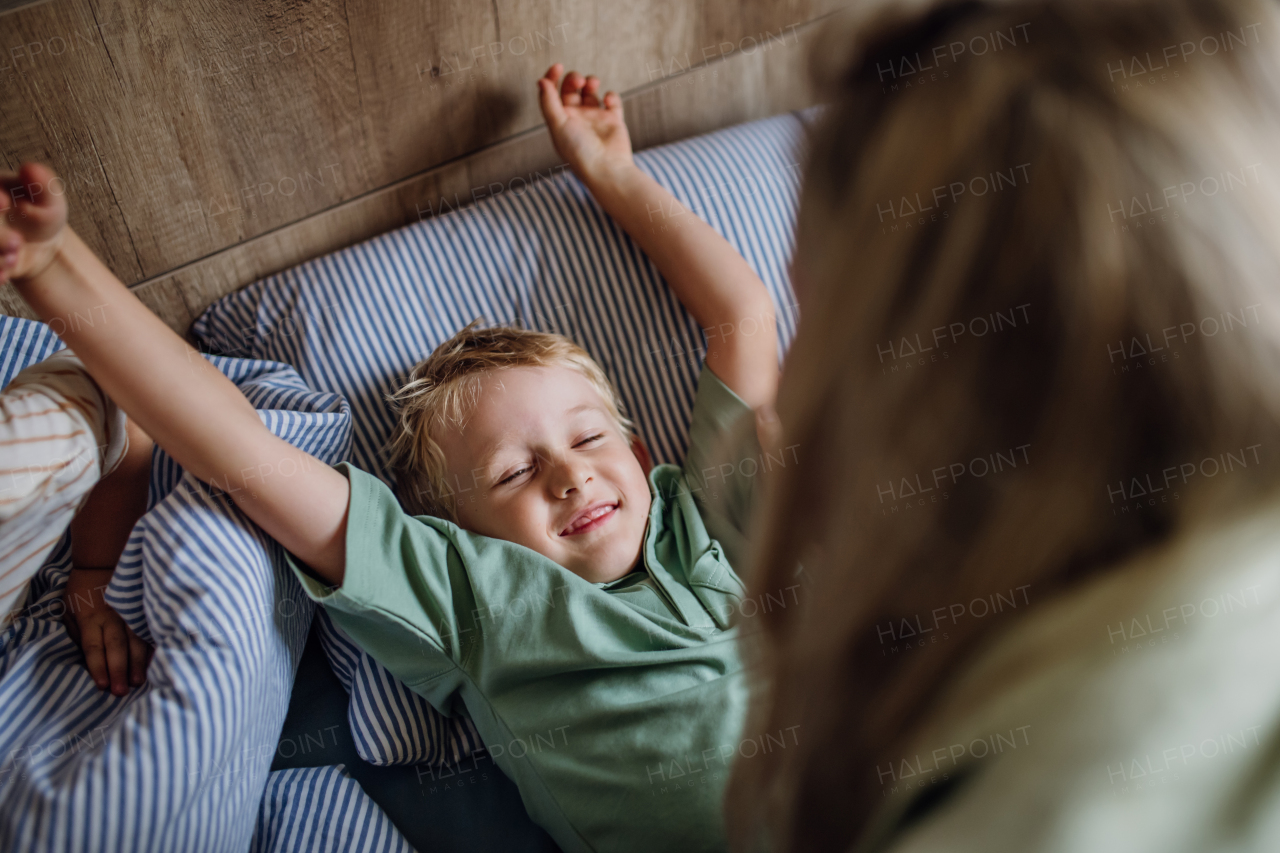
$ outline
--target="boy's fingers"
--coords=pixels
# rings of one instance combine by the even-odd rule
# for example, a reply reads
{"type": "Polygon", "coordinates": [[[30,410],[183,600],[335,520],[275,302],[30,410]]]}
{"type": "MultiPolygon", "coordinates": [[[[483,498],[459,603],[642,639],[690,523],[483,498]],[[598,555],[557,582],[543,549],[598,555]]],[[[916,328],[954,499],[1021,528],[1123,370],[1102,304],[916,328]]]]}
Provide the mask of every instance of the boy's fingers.
{"type": "Polygon", "coordinates": [[[539,80],[539,100],[545,120],[557,128],[564,123],[567,117],[560,99],[557,94],[557,87],[545,77],[539,80]]]}
{"type": "Polygon", "coordinates": [[[104,643],[101,627],[95,624],[91,624],[83,627],[81,634],[81,646],[85,659],[86,667],[98,688],[105,691],[109,686],[107,663],[104,651],[104,643]]]}
{"type": "Polygon", "coordinates": [[[604,95],[603,104],[606,109],[621,111],[622,105],[622,99],[616,92],[611,90],[604,95]]]}
{"type": "Polygon", "coordinates": [[[52,200],[46,203],[39,199],[33,201],[23,198],[16,201],[17,212],[23,217],[25,221],[36,227],[28,229],[28,233],[33,235],[33,239],[42,239],[52,235],[47,233],[46,229],[55,224],[59,215],[56,205],[56,201],[52,200]]]}
{"type": "Polygon", "coordinates": [[[10,206],[17,207],[25,202],[43,201],[51,197],[52,193],[46,191],[49,179],[53,176],[51,170],[34,163],[23,163],[18,173],[6,175],[0,183],[2,183],[10,206]]]}
{"type": "MultiPolygon", "coordinates": [[[[39,163],[23,163],[17,174],[9,173],[0,177],[3,190],[0,194],[0,219],[28,240],[42,243],[56,236],[66,220],[67,204],[64,198],[65,188],[51,168],[39,163]]],[[[16,247],[0,245],[0,252],[8,252],[16,247]]],[[[16,256],[5,264],[10,266],[17,261],[16,256]]]]}
{"type": "Polygon", "coordinates": [[[35,206],[44,207],[52,205],[57,194],[53,190],[53,182],[56,178],[54,171],[44,164],[36,162],[27,162],[22,164],[18,174],[25,193],[24,197],[30,199],[35,206]]]}
{"type": "Polygon", "coordinates": [[[63,622],[67,630],[70,637],[83,649],[83,644],[81,641],[81,633],[78,622],[71,610],[69,604],[64,596],[63,600],[64,604],[64,613],[63,622]]]}
{"type": "Polygon", "coordinates": [[[581,74],[575,71],[570,71],[564,78],[561,88],[562,99],[565,106],[577,106],[581,104],[581,97],[580,92],[583,85],[584,79],[581,74]]]}
{"type": "Polygon", "coordinates": [[[110,680],[111,692],[116,695],[123,695],[128,689],[127,685],[129,664],[128,642],[125,633],[125,626],[117,619],[108,619],[103,626],[103,635],[107,667],[110,680]]]}
{"type": "Polygon", "coordinates": [[[552,84],[558,88],[560,81],[561,74],[563,73],[563,65],[560,63],[556,63],[549,67],[547,71],[544,75],[544,79],[550,80],[552,84]]]}
{"type": "Polygon", "coordinates": [[[600,86],[600,81],[598,77],[591,75],[586,78],[582,91],[582,101],[584,105],[594,107],[600,107],[600,102],[597,95],[600,86]]]}
{"type": "Polygon", "coordinates": [[[129,656],[129,684],[134,687],[144,684],[146,671],[150,656],[150,648],[148,644],[126,627],[129,656]]]}

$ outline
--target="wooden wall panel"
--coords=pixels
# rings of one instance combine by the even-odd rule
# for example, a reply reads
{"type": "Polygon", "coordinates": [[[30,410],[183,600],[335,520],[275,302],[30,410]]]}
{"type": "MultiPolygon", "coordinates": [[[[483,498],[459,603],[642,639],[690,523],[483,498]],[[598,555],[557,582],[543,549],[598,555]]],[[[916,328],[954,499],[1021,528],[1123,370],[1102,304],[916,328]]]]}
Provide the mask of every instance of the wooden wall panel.
{"type": "MultiPolygon", "coordinates": [[[[610,3],[581,0],[494,0],[486,5],[449,0],[392,0],[346,5],[335,1],[242,3],[225,0],[149,3],[120,0],[52,0],[0,17],[0,77],[7,94],[0,106],[0,167],[10,169],[26,158],[44,160],[66,177],[72,224],[108,265],[172,326],[183,329],[213,299],[269,273],[411,221],[436,199],[555,165],[535,99],[534,79],[554,61],[600,74],[607,87],[624,92],[633,140],[640,148],[809,103],[803,47],[833,0],[690,4],[674,0],[610,3]]],[[[10,290],[2,290],[0,311],[29,315],[10,290]]]]}
{"type": "Polygon", "coordinates": [[[104,46],[103,28],[91,9],[78,3],[49,2],[0,17],[0,77],[5,95],[0,100],[0,166],[12,172],[22,160],[38,160],[51,164],[63,181],[71,209],[71,225],[125,283],[146,277],[125,214],[117,200],[119,150],[110,141],[125,131],[121,123],[110,120],[105,111],[108,104],[120,111],[124,105],[114,68],[104,46]]]}

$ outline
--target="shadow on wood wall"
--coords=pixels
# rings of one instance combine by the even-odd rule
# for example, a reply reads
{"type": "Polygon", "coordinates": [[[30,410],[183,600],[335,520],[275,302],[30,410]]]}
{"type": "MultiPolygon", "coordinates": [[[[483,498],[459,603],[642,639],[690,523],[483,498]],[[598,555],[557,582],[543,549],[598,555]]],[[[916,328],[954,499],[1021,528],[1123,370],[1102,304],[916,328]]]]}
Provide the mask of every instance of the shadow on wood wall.
{"type": "MultiPolygon", "coordinates": [[[[0,16],[0,83],[5,93],[0,132],[1,169],[14,170],[25,159],[48,162],[63,179],[73,227],[119,278],[180,332],[214,299],[278,270],[434,213],[432,200],[453,195],[464,198],[557,164],[537,107],[534,80],[554,62],[601,76],[606,87],[624,93],[629,128],[637,148],[810,104],[804,47],[835,0],[768,2],[641,0],[635,2],[391,0],[349,5],[332,0],[302,2],[50,0],[0,16]]],[[[33,316],[9,288],[0,292],[2,312],[33,316]]]]}

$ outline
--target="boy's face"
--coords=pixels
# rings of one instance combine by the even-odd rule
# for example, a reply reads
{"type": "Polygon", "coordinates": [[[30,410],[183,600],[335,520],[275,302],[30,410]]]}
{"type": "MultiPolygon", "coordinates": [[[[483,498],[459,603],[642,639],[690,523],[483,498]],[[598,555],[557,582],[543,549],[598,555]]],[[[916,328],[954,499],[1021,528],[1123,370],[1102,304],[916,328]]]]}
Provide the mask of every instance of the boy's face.
{"type": "Polygon", "coordinates": [[[482,378],[479,397],[463,428],[450,429],[436,438],[448,461],[448,481],[456,486],[457,514],[460,526],[470,531],[524,545],[595,584],[614,580],[631,572],[641,556],[645,527],[651,503],[646,474],[628,439],[621,434],[603,399],[587,379],[571,367],[516,367],[489,373],[482,378]]]}

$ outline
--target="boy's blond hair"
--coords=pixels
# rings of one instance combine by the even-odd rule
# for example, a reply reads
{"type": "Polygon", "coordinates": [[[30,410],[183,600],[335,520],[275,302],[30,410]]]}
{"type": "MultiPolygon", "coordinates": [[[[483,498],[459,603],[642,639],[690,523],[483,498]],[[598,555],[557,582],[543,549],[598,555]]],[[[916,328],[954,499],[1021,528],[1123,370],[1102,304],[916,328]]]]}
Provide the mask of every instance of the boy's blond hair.
{"type": "Polygon", "coordinates": [[[633,423],[623,415],[618,394],[598,363],[580,347],[562,335],[504,326],[481,328],[477,319],[439,346],[413,369],[406,384],[387,398],[397,413],[397,422],[386,448],[402,508],[413,515],[431,515],[457,522],[455,489],[447,479],[447,460],[437,440],[441,430],[462,426],[478,397],[482,376],[491,371],[523,366],[563,366],[580,372],[600,394],[624,438],[633,438],[633,423]]]}

